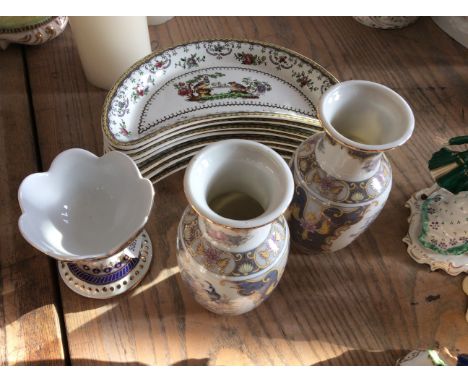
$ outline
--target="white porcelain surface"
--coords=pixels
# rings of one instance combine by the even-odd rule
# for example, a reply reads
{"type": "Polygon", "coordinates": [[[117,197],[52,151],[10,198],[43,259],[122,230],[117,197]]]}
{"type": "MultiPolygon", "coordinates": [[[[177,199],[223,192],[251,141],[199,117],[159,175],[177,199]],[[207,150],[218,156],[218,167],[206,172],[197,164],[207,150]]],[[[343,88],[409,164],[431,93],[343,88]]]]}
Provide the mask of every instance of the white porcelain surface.
{"type": "Polygon", "coordinates": [[[126,74],[121,77],[106,99],[102,120],[102,128],[107,138],[113,145],[123,147],[136,147],[152,139],[156,140],[168,130],[197,119],[244,114],[270,115],[277,116],[284,115],[312,122],[316,117],[316,105],[322,93],[337,80],[317,63],[287,49],[259,42],[228,40],[208,40],[181,45],[150,55],[135,64],[126,74]]]}
{"type": "MultiPolygon", "coordinates": [[[[319,127],[299,124],[278,120],[225,120],[227,121],[190,126],[180,129],[174,129],[167,133],[161,141],[140,149],[122,150],[132,158],[146,177],[155,177],[164,172],[167,167],[189,157],[182,158],[181,156],[187,149],[196,147],[200,149],[210,143],[224,139],[238,138],[254,140],[267,145],[275,150],[288,146],[288,151],[294,151],[304,139],[318,131],[319,127]]],[[[104,139],[104,151],[121,150],[104,139]]],[[[191,156],[197,152],[192,150],[191,156]]]]}
{"type": "MultiPolygon", "coordinates": [[[[153,176],[149,178],[153,184],[155,184],[169,176],[179,171],[183,170],[188,166],[191,156],[188,156],[185,160],[176,162],[172,165],[167,167],[164,171],[160,172],[153,176]]],[[[293,152],[281,151],[277,150],[283,159],[289,162],[292,156],[293,152]]]]}
{"type": "Polygon", "coordinates": [[[218,239],[211,237],[201,230],[199,224],[206,221],[203,217],[199,216],[189,207],[184,213],[179,226],[177,244],[178,254],[177,258],[182,278],[189,288],[197,302],[214,313],[226,315],[236,315],[243,314],[255,308],[269,297],[280,280],[284,271],[287,261],[289,252],[289,233],[286,221],[282,216],[266,227],[267,233],[266,237],[254,246],[244,247],[244,252],[239,252],[239,247],[233,242],[237,240],[242,241],[245,236],[253,235],[258,236],[253,230],[238,230],[212,225],[213,231],[218,239]],[[219,247],[224,239],[226,245],[219,247]],[[232,242],[228,249],[228,241],[232,242]]]}
{"type": "Polygon", "coordinates": [[[335,252],[347,246],[363,232],[374,220],[382,210],[390,192],[392,183],[391,165],[383,153],[364,154],[340,145],[324,133],[317,133],[302,143],[296,151],[291,162],[295,183],[295,191],[293,201],[289,209],[291,236],[295,244],[302,248],[307,252],[335,252]],[[339,167],[337,158],[347,165],[339,167]],[[330,168],[326,166],[329,162],[336,164],[330,168]]]}
{"type": "Polygon", "coordinates": [[[422,214],[422,229],[419,240],[422,245],[433,250],[438,253],[449,255],[451,254],[456,255],[468,254],[468,192],[465,191],[454,194],[443,188],[441,188],[424,201],[421,206],[422,214]]]}
{"type": "MultiPolygon", "coordinates": [[[[318,108],[323,128],[339,142],[351,147],[365,151],[385,151],[404,144],[412,135],[415,123],[413,113],[409,105],[398,93],[383,85],[369,81],[357,80],[351,80],[334,85],[324,94],[319,103],[318,108]],[[357,138],[351,139],[343,134],[351,133],[357,138]]],[[[335,167],[334,163],[329,167],[335,167]]],[[[342,165],[347,166],[343,161],[342,165]]]]}
{"type": "Polygon", "coordinates": [[[319,117],[325,132],[316,134],[306,139],[298,148],[291,162],[295,183],[295,191],[293,201],[289,209],[291,236],[297,245],[308,252],[334,252],[346,247],[370,225],[382,210],[390,193],[392,182],[391,166],[383,152],[403,144],[410,138],[414,128],[414,116],[408,104],[396,93],[383,85],[367,81],[347,81],[332,86],[322,97],[318,106],[319,117]]]}
{"type": "Polygon", "coordinates": [[[216,139],[227,139],[238,136],[240,139],[266,140],[270,139],[279,143],[293,143],[296,148],[306,136],[295,137],[280,133],[276,133],[271,130],[254,129],[230,128],[229,127],[220,129],[215,127],[213,128],[207,128],[189,131],[178,136],[173,137],[137,154],[130,155],[137,165],[143,170],[143,166],[149,161],[165,156],[169,153],[175,151],[183,150],[187,145],[211,138],[216,139]]]}
{"type": "Polygon", "coordinates": [[[172,128],[160,137],[154,140],[147,140],[136,148],[132,148],[113,145],[104,134],[104,144],[110,147],[123,152],[133,157],[149,150],[153,150],[163,143],[168,142],[172,145],[178,145],[174,140],[190,132],[207,129],[217,129],[221,130],[233,127],[250,126],[255,129],[260,128],[266,128],[277,131],[280,133],[286,130],[309,136],[313,133],[322,129],[320,123],[310,124],[300,123],[284,119],[253,118],[230,117],[232,118],[214,118],[204,122],[195,122],[172,128]]]}
{"type": "Polygon", "coordinates": [[[430,187],[417,192],[407,201],[406,206],[411,209],[409,220],[409,227],[407,235],[402,239],[408,246],[407,251],[412,258],[419,263],[430,265],[431,271],[441,269],[454,276],[464,272],[468,273],[468,254],[452,255],[447,255],[438,253],[422,245],[419,239],[421,234],[422,220],[421,208],[424,201],[439,192],[440,188],[436,183],[430,187]]]}
{"type": "Polygon", "coordinates": [[[112,152],[100,157],[81,149],[70,149],[59,154],[52,163],[48,172],[33,174],[27,177],[20,185],[18,196],[22,212],[19,222],[20,231],[28,242],[42,252],[59,260],[73,261],[103,258],[121,249],[140,232],[147,220],[153,203],[154,191],[150,181],[143,178],[134,162],[127,155],[117,152],[112,152]]]}
{"type": "Polygon", "coordinates": [[[249,228],[258,227],[270,223],[286,210],[291,200],[293,193],[293,177],[285,160],[271,148],[256,142],[244,140],[233,139],[219,142],[208,146],[198,153],[192,160],[185,173],[184,182],[184,190],[189,202],[199,213],[218,224],[236,228],[249,228]],[[207,193],[214,195],[219,195],[232,190],[244,192],[256,199],[266,211],[255,219],[243,221],[228,219],[217,214],[208,206],[207,193]]]}
{"type": "Polygon", "coordinates": [[[293,178],[285,161],[269,147],[251,141],[232,139],[211,144],[201,151],[191,161],[184,176],[184,191],[191,206],[186,209],[179,224],[177,245],[178,251],[177,257],[182,277],[199,303],[215,313],[235,315],[244,313],[255,308],[269,296],[281,278],[286,264],[289,251],[289,230],[283,214],[291,200],[293,191],[293,178]],[[265,211],[257,217],[246,220],[234,220],[219,215],[209,207],[208,200],[231,191],[242,192],[252,197],[260,203],[265,211]]]}
{"type": "MultiPolygon", "coordinates": [[[[176,152],[174,156],[149,162],[145,166],[141,171],[144,176],[148,178],[152,178],[164,172],[169,167],[175,165],[193,157],[202,149],[207,146],[225,139],[238,138],[235,134],[222,137],[218,137],[211,139],[194,143],[186,148],[176,152]]],[[[252,138],[251,141],[267,145],[282,155],[286,153],[290,156],[296,149],[297,144],[292,145],[288,145],[284,143],[279,143],[266,139],[258,139],[252,138]]]]}

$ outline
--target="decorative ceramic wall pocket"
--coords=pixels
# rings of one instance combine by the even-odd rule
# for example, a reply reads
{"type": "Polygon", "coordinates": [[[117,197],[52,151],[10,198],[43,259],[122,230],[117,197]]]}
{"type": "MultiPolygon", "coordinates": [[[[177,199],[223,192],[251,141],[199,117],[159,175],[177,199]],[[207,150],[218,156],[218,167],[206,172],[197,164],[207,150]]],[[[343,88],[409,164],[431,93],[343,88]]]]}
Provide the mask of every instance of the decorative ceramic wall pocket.
{"type": "Polygon", "coordinates": [[[324,94],[319,104],[319,117],[325,132],[316,134],[304,141],[297,150],[291,161],[291,168],[294,176],[295,188],[294,198],[289,210],[289,221],[293,242],[306,251],[333,252],[345,247],[361,234],[378,215],[387,200],[391,187],[392,179],[391,166],[383,152],[404,144],[411,137],[414,127],[414,116],[408,104],[394,91],[382,85],[366,81],[348,81],[333,86],[324,94]]]}
{"type": "Polygon", "coordinates": [[[144,228],[153,204],[154,191],[150,181],[142,177],[137,167],[129,157],[119,152],[112,152],[100,157],[81,149],[70,149],[59,154],[52,163],[48,172],[33,174],[24,179],[19,188],[18,197],[22,212],[19,222],[19,228],[23,236],[30,244],[43,253],[59,261],[59,272],[66,285],[75,292],[86,297],[102,299],[120,294],[136,286],[148,271],[152,256],[151,240],[144,228]]]}
{"type": "MultiPolygon", "coordinates": [[[[437,183],[430,187],[417,192],[407,201],[406,206],[412,210],[409,219],[409,230],[403,241],[408,244],[408,252],[415,261],[431,265],[431,270],[442,269],[451,275],[457,275],[463,272],[468,272],[468,165],[466,161],[468,157],[468,151],[454,151],[445,147],[433,154],[428,163],[429,170],[437,183]]],[[[459,145],[468,143],[468,135],[449,139],[449,145],[459,145]]]]}
{"type": "Polygon", "coordinates": [[[283,214],[291,200],[293,192],[293,179],[286,162],[270,148],[259,143],[244,140],[232,139],[209,145],[193,158],[186,171],[184,181],[184,190],[190,205],[185,211],[179,224],[177,243],[177,257],[182,277],[198,302],[207,309],[219,314],[237,315],[252,310],[269,296],[282,276],[289,252],[289,229],[283,214]]]}

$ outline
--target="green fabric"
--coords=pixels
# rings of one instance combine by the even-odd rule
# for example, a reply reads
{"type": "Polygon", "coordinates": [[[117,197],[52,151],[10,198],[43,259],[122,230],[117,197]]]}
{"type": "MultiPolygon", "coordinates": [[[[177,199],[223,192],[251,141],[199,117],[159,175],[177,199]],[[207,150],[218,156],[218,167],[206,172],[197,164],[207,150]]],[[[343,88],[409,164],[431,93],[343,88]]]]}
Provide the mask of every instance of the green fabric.
{"type": "Polygon", "coordinates": [[[449,140],[449,144],[452,145],[456,145],[467,144],[468,142],[468,136],[456,136],[458,137],[454,137],[449,140]]]}
{"type": "Polygon", "coordinates": [[[50,18],[50,16],[0,16],[0,29],[20,29],[26,27],[35,25],[40,24],[50,18]]]}
{"type": "MultiPolygon", "coordinates": [[[[438,175],[435,179],[438,185],[456,194],[462,191],[468,191],[468,150],[462,151],[454,151],[445,147],[434,153],[428,163],[428,167],[431,173],[437,171],[444,176],[438,175]]],[[[468,136],[458,136],[450,139],[448,143],[450,145],[462,145],[468,143],[468,136]]]]}

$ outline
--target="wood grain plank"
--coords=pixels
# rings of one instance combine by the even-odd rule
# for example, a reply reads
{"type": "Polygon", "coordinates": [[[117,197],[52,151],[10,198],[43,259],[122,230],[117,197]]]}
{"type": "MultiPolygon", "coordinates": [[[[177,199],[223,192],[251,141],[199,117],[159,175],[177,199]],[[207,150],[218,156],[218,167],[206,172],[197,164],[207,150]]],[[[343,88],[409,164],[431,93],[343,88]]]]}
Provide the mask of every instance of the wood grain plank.
{"type": "Polygon", "coordinates": [[[21,48],[17,46],[10,46],[6,51],[0,52],[0,202],[1,209],[0,221],[0,365],[29,364],[64,364],[64,358],[57,305],[58,291],[55,280],[56,274],[48,258],[29,246],[20,234],[17,221],[21,213],[17,199],[18,187],[25,176],[38,171],[32,121],[30,115],[27,87],[23,67],[23,60],[21,48]]]}
{"type": "MultiPolygon", "coordinates": [[[[439,271],[431,273],[426,266],[417,264],[410,259],[401,240],[406,233],[408,211],[403,205],[412,193],[432,183],[425,163],[432,153],[451,136],[466,133],[467,81],[467,51],[440,31],[428,17],[407,28],[394,31],[374,30],[361,25],[348,17],[321,18],[233,17],[176,17],[165,24],[150,28],[152,46],[159,49],[190,40],[215,37],[249,38],[271,42],[291,48],[316,60],[341,79],[367,79],[388,85],[403,95],[413,107],[417,123],[415,135],[408,144],[390,154],[394,172],[394,186],[384,211],[368,231],[349,247],[333,255],[309,256],[292,251],[282,282],[269,300],[254,311],[239,317],[220,317],[206,311],[193,300],[178,274],[175,252],[176,226],[186,203],[182,188],[182,173],[175,174],[157,185],[155,208],[147,227],[153,241],[155,257],[150,272],[141,285],[129,294],[107,301],[94,301],[77,296],[61,284],[71,359],[73,364],[327,364],[346,365],[392,364],[409,349],[441,345],[468,351],[468,329],[464,320],[465,298],[460,287],[462,277],[451,277],[439,271]],[[440,295],[439,299],[430,301],[426,298],[431,295],[440,295]]],[[[84,147],[96,153],[102,153],[99,119],[105,93],[85,81],[71,34],[68,29],[62,36],[42,49],[28,50],[35,109],[43,163],[46,167],[60,151],[73,146],[84,147]]]]}

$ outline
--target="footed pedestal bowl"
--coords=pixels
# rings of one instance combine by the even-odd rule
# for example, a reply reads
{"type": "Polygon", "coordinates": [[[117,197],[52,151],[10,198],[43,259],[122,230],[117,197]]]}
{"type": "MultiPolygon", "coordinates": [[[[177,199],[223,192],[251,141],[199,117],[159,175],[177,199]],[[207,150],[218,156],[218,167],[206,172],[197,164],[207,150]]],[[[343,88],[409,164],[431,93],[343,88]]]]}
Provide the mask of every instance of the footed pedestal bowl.
{"type": "Polygon", "coordinates": [[[93,298],[108,298],[122,293],[136,286],[148,271],[152,256],[152,248],[150,239],[144,228],[153,204],[154,190],[150,181],[142,177],[135,163],[126,155],[116,151],[111,152],[101,157],[81,149],[70,149],[59,154],[52,163],[49,171],[30,175],[24,179],[19,188],[18,197],[22,213],[19,222],[19,228],[23,236],[33,247],[57,260],[60,274],[66,285],[78,294],[93,298]]]}

